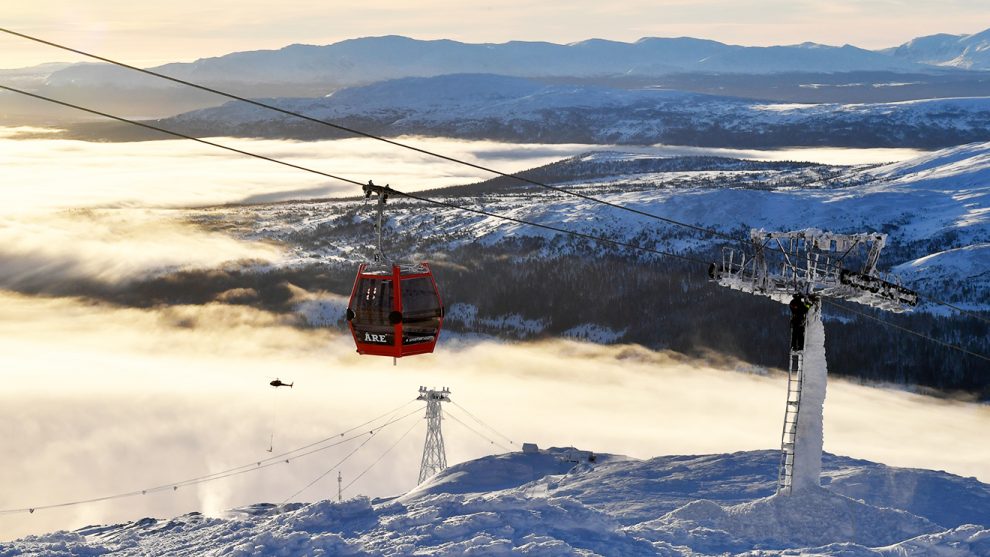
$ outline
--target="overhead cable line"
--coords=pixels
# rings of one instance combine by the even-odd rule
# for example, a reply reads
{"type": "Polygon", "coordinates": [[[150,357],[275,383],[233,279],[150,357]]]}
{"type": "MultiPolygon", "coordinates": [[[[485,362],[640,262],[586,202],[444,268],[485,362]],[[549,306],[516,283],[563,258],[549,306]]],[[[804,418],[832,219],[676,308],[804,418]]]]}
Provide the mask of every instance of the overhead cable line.
{"type": "Polygon", "coordinates": [[[300,166],[292,163],[225,145],[138,121],[117,116],[71,103],[63,101],[0,84],[0,90],[5,90],[66,107],[78,110],[110,119],[163,133],[250,157],[263,160],[288,167],[316,174],[362,187],[362,183],[349,179],[313,169],[300,166]]]}
{"type": "Polygon", "coordinates": [[[499,176],[524,182],[533,185],[576,196],[584,199],[666,222],[672,224],[719,236],[734,241],[739,241],[735,237],[713,229],[683,222],[618,204],[513,174],[399,141],[310,116],[256,100],[150,70],[131,65],[112,59],[43,39],[4,28],[0,28],[1,32],[101,61],[106,63],[211,93],[231,99],[362,137],[375,140],[432,157],[463,165],[499,176]]]}
{"type": "Polygon", "coordinates": [[[953,309],[962,314],[969,316],[986,323],[990,323],[990,318],[985,317],[975,312],[957,306],[948,302],[940,300],[930,295],[922,294],[918,293],[918,297],[923,300],[926,299],[931,302],[953,309]]]}
{"type": "Polygon", "coordinates": [[[507,453],[512,451],[508,448],[473,428],[446,410],[445,410],[443,415],[452,419],[476,435],[486,440],[491,444],[497,446],[507,453]]]}
{"type": "MultiPolygon", "coordinates": [[[[320,481],[332,471],[337,469],[368,443],[375,435],[379,431],[385,427],[383,427],[371,432],[371,435],[358,446],[336,463],[305,486],[294,493],[282,501],[281,504],[284,504],[293,499],[320,481]]],[[[389,425],[403,420],[421,411],[421,409],[417,409],[412,412],[405,415],[399,418],[390,421],[385,425],[389,425]]]]}
{"type": "Polygon", "coordinates": [[[341,489],[341,493],[349,488],[362,477],[384,459],[384,457],[388,454],[406,437],[415,429],[419,422],[414,422],[412,426],[404,433],[373,462],[367,467],[345,486],[341,489]]]}
{"type": "Polygon", "coordinates": [[[452,400],[451,403],[466,414],[473,420],[480,425],[486,428],[504,439],[514,446],[515,442],[500,432],[478,418],[462,406],[455,401],[452,400]]]}
{"type": "MultiPolygon", "coordinates": [[[[180,488],[214,481],[263,469],[282,464],[287,464],[294,460],[342,445],[365,436],[372,436],[382,429],[422,410],[418,408],[411,412],[369,430],[344,438],[345,433],[341,433],[298,449],[223,471],[199,477],[137,490],[98,497],[37,506],[0,510],[0,515],[23,514],[32,514],[36,511],[63,508],[169,491],[176,492],[180,488]],[[302,452],[305,449],[319,445],[332,438],[343,437],[338,441],[302,452]]],[[[407,405],[407,403],[388,414],[391,414],[407,405]]],[[[352,431],[360,426],[345,431],[352,431]]],[[[367,425],[376,419],[362,425],[367,425]]]]}
{"type": "MultiPolygon", "coordinates": [[[[166,134],[190,140],[240,154],[360,186],[365,185],[358,181],[262,155],[199,138],[157,126],[117,116],[4,85],[0,85],[0,90],[6,90],[67,107],[160,132],[166,134]]],[[[673,257],[701,264],[708,265],[707,261],[672,252],[650,248],[636,244],[593,235],[539,223],[535,223],[470,207],[459,205],[390,188],[391,193],[412,199],[436,205],[464,211],[566,234],[577,236],[590,240],[626,248],[645,251],[658,255],[673,257]]]]}
{"type": "MultiPolygon", "coordinates": [[[[671,257],[707,266],[711,263],[699,258],[673,252],[648,247],[637,244],[525,220],[470,207],[447,202],[389,188],[390,192],[404,197],[431,204],[490,217],[585,239],[604,244],[658,255],[671,257]]],[[[116,116],[4,85],[0,85],[0,90],[6,90],[67,107],[153,130],[166,134],[194,141],[236,153],[338,180],[355,185],[364,186],[361,182],[258,154],[198,138],[156,126],[116,116]]],[[[869,317],[874,320],[898,328],[902,328],[882,319],[869,317]]],[[[952,348],[955,346],[938,340],[943,346],[952,348]]],[[[959,349],[963,353],[974,355],[971,351],[959,349]]],[[[988,358],[980,355],[983,360],[988,358]]],[[[915,335],[923,336],[920,332],[915,335]]]]}
{"type": "MultiPolygon", "coordinates": [[[[26,34],[0,27],[0,32],[49,46],[120,67],[190,87],[317,124],[362,137],[368,138],[439,159],[463,165],[499,176],[574,196],[611,207],[661,221],[666,223],[691,229],[745,245],[745,240],[711,228],[688,223],[630,207],[563,188],[551,185],[516,174],[512,174],[482,165],[353,128],[317,118],[207,86],[128,64],[109,58],[26,34]]],[[[934,303],[944,306],[984,322],[990,323],[990,319],[979,314],[939,300],[935,297],[918,295],[934,303]]],[[[199,139],[175,133],[172,135],[209,143],[199,139]]],[[[825,268],[841,269],[838,265],[826,263],[825,268]]],[[[766,247],[768,251],[787,253],[781,249],[766,247]]],[[[327,175],[349,183],[356,182],[327,175]]],[[[117,120],[126,121],[120,118],[107,116],[117,120]]],[[[152,130],[157,128],[144,125],[152,130]]],[[[141,126],[138,122],[128,121],[141,126]]]]}
{"type": "MultiPolygon", "coordinates": [[[[138,67],[109,58],[29,35],[0,27],[1,32],[70,52],[120,67],[190,87],[317,124],[358,136],[382,142],[428,156],[469,167],[502,177],[555,191],[677,226],[684,227],[745,245],[745,241],[730,234],[711,228],[688,223],[598,198],[585,194],[496,169],[395,140],[286,109],[270,104],[150,70],[138,67]]],[[[117,120],[136,124],[151,129],[157,128],[134,121],[108,116],[117,120]]],[[[176,133],[171,135],[192,139],[192,137],[176,133]]],[[[91,113],[105,115],[94,111],[87,110],[91,113]]],[[[774,248],[766,248],[771,251],[779,251],[774,248]]]]}
{"type": "Polygon", "coordinates": [[[876,317],[864,312],[828,299],[823,299],[828,304],[846,311],[871,320],[885,324],[893,328],[936,343],[948,348],[964,353],[982,360],[990,362],[990,357],[974,352],[967,349],[935,338],[930,336],[876,317]]]}

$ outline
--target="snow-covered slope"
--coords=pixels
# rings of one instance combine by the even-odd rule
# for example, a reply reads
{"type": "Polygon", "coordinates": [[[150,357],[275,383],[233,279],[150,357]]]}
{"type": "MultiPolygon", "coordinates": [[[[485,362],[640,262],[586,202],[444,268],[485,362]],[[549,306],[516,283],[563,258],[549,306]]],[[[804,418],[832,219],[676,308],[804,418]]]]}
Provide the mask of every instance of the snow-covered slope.
{"type": "Polygon", "coordinates": [[[224,555],[604,555],[608,556],[713,555],[759,550],[760,555],[804,554],[864,557],[940,554],[962,557],[982,557],[990,553],[990,487],[978,481],[926,470],[898,469],[859,460],[828,456],[825,462],[826,488],[803,497],[774,496],[777,451],[758,451],[719,455],[662,457],[645,461],[562,448],[530,453],[509,453],[454,465],[402,497],[370,501],[362,497],[341,503],[324,502],[278,506],[261,504],[232,511],[220,519],[194,513],[168,520],[148,518],[134,522],[31,537],[0,545],[0,555],[224,555]]]}
{"type": "Polygon", "coordinates": [[[966,35],[939,34],[916,38],[898,47],[885,51],[894,57],[907,61],[936,66],[963,68],[973,70],[990,70],[990,29],[978,33],[966,35]]]}
{"type": "MultiPolygon", "coordinates": [[[[657,89],[634,90],[574,85],[548,85],[526,79],[483,74],[464,74],[427,78],[407,78],[342,90],[322,99],[276,99],[269,101],[281,108],[391,136],[409,134],[518,141],[652,144],[656,143],[743,146],[782,146],[807,145],[925,147],[944,146],[990,139],[990,98],[965,98],[869,104],[779,104],[657,89]]],[[[244,103],[232,102],[223,106],[186,113],[164,121],[165,126],[200,134],[293,137],[304,138],[339,135],[335,130],[244,103]]]]}
{"type": "MultiPolygon", "coordinates": [[[[569,188],[611,202],[739,236],[752,228],[791,230],[812,227],[840,232],[881,231],[889,235],[880,268],[893,270],[910,286],[949,297],[957,296],[974,307],[985,307],[990,294],[990,143],[977,143],[941,150],[904,162],[873,167],[829,167],[805,164],[748,162],[709,157],[659,158],[642,153],[593,152],[526,173],[527,177],[569,188]]],[[[656,242],[659,248],[704,253],[721,240],[692,233],[583,199],[499,179],[491,182],[443,191],[459,204],[554,226],[560,226],[630,242],[656,242]]],[[[421,212],[417,203],[396,205],[389,211],[389,226],[409,237],[430,239],[436,243],[415,248],[438,251],[472,242],[495,243],[507,238],[552,237],[554,233],[441,207],[421,212]],[[445,223],[438,234],[437,219],[445,223]]],[[[320,240],[332,231],[341,246],[360,245],[363,239],[350,236],[360,203],[343,202],[333,205],[305,203],[251,208],[244,214],[251,234],[296,244],[312,230],[320,240]]],[[[354,257],[352,252],[337,252],[321,240],[312,247],[298,246],[300,259],[354,257]]],[[[231,219],[238,209],[223,209],[231,219]]]]}

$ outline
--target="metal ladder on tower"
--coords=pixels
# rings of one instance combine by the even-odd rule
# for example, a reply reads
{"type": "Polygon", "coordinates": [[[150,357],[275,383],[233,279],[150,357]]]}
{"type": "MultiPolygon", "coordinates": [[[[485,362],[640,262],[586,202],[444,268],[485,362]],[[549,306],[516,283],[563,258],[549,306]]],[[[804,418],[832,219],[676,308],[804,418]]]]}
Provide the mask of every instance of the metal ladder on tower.
{"type": "Polygon", "coordinates": [[[791,351],[789,361],[788,383],[785,413],[781,444],[781,457],[778,474],[778,482],[777,493],[790,494],[792,488],[794,459],[801,399],[801,387],[803,380],[803,351],[791,351]]]}

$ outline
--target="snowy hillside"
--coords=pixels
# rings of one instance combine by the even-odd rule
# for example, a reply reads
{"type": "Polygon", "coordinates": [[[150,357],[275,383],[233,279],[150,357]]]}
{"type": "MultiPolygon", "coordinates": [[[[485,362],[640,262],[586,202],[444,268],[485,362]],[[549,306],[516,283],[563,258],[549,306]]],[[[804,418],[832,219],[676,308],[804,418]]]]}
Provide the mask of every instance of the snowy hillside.
{"type": "MultiPolygon", "coordinates": [[[[924,290],[961,294],[974,307],[985,307],[990,295],[990,186],[990,142],[949,148],[900,163],[874,167],[837,167],[792,163],[760,163],[708,157],[655,158],[643,153],[602,152],[590,153],[524,173],[528,178],[564,186],[604,200],[739,236],[752,228],[791,230],[810,226],[838,232],[883,231],[889,236],[880,268],[896,270],[908,285],[924,290]]],[[[563,225],[627,242],[656,241],[661,248],[703,253],[724,243],[721,239],[695,234],[596,203],[501,178],[487,183],[438,191],[457,203],[544,224],[563,225]]],[[[298,262],[316,257],[346,260],[356,256],[350,251],[336,251],[332,245],[351,246],[362,243],[352,226],[363,202],[340,202],[332,205],[305,203],[250,208],[243,216],[251,219],[244,233],[294,243],[298,262]],[[316,232],[321,239],[331,230],[337,231],[330,247],[321,240],[309,247],[306,238],[316,232]]],[[[390,212],[389,227],[405,236],[426,239],[416,249],[431,251],[475,242],[494,243],[510,238],[551,238],[554,233],[440,207],[423,213],[418,202],[398,204],[390,212]],[[437,235],[437,219],[445,222],[443,235],[437,235]]],[[[222,209],[229,219],[239,220],[239,209],[222,209]]],[[[216,218],[211,209],[202,218],[216,218]]]]}
{"type": "Polygon", "coordinates": [[[988,71],[990,67],[990,29],[978,33],[966,35],[939,34],[916,38],[898,47],[884,51],[894,57],[907,61],[930,65],[988,71]]]}
{"type": "MultiPolygon", "coordinates": [[[[657,89],[632,90],[576,85],[548,85],[525,79],[491,75],[466,74],[427,78],[407,78],[339,91],[323,99],[273,99],[272,103],[287,110],[389,136],[412,134],[475,139],[554,143],[675,144],[736,147],[813,145],[850,146],[938,147],[990,139],[990,97],[867,104],[779,104],[657,89]]],[[[195,111],[161,121],[167,128],[198,134],[309,138],[342,136],[340,132],[244,103],[232,102],[220,107],[195,111]]]]}
{"type": "Polygon", "coordinates": [[[860,460],[826,455],[823,490],[802,496],[774,496],[778,452],[758,451],[720,455],[660,457],[645,461],[560,447],[528,454],[519,452],[487,457],[453,466],[398,498],[282,505],[258,504],[212,518],[193,513],[172,519],[147,518],[133,522],[30,537],[0,545],[0,555],[97,555],[107,553],[124,556],[189,555],[509,555],[702,556],[758,550],[764,556],[804,554],[850,557],[895,557],[933,555],[980,557],[990,554],[990,485],[942,472],[895,468],[860,460]]]}

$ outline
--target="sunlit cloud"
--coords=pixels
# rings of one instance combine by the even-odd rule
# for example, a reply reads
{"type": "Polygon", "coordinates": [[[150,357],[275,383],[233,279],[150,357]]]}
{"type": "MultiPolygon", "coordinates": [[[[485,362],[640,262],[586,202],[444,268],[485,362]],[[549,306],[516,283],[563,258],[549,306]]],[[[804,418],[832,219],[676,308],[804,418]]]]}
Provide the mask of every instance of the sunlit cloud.
{"type": "MultiPolygon", "coordinates": [[[[358,187],[185,141],[156,141],[118,144],[44,139],[14,139],[19,133],[38,133],[38,129],[0,127],[0,287],[47,292],[64,292],[79,280],[111,285],[178,270],[201,269],[248,261],[276,264],[281,260],[281,247],[208,232],[185,222],[180,208],[233,203],[266,203],[286,200],[360,195],[358,187]]],[[[298,142],[220,138],[219,142],[363,182],[369,179],[411,190],[469,183],[489,176],[484,173],[364,139],[304,143],[298,142]]],[[[464,142],[407,138],[413,142],[478,163],[497,162],[500,167],[521,170],[587,150],[589,146],[502,145],[492,142],[464,142]]]]}
{"type": "MultiPolygon", "coordinates": [[[[98,143],[51,139],[28,140],[0,139],[0,178],[5,186],[0,189],[0,213],[83,207],[129,206],[162,208],[198,206],[253,201],[273,201],[305,197],[354,196],[362,194],[356,186],[187,141],[154,141],[131,143],[98,143]]],[[[492,173],[446,161],[368,139],[304,142],[219,138],[217,142],[364,183],[368,180],[411,191],[469,183],[493,177],[492,173]]],[[[609,145],[545,144],[507,144],[494,142],[412,137],[399,137],[399,141],[476,164],[495,167],[502,172],[516,172],[588,151],[617,148],[609,145]]],[[[688,155],[715,155],[770,160],[802,160],[840,164],[900,161],[919,153],[910,149],[790,149],[766,151],[662,146],[618,148],[663,156],[688,155]]],[[[9,129],[0,128],[0,135],[13,133],[9,129]]]]}
{"type": "MultiPolygon", "coordinates": [[[[565,341],[518,344],[462,341],[448,335],[435,355],[399,360],[357,356],[349,338],[325,329],[299,330],[292,319],[241,306],[182,306],[152,310],[115,309],[81,301],[0,295],[0,352],[5,353],[0,431],[19,457],[0,462],[0,475],[19,478],[0,494],[0,508],[31,506],[144,488],[190,478],[267,457],[270,442],[276,451],[298,447],[347,429],[415,398],[419,385],[451,387],[454,401],[519,443],[568,446],[639,457],[774,448],[778,445],[785,378],[726,371],[732,364],[715,364],[633,346],[608,347],[565,341]],[[276,377],[296,383],[292,389],[274,389],[267,384],[276,377]]],[[[897,465],[941,469],[990,481],[990,448],[975,442],[990,426],[990,407],[934,400],[904,392],[879,390],[832,380],[826,407],[825,450],[897,465]]],[[[261,501],[280,502],[335,464],[346,452],[331,450],[293,463],[199,487],[102,504],[0,518],[2,536],[201,510],[215,511],[261,501]]],[[[421,425],[388,457],[344,494],[398,495],[414,486],[424,432],[421,425]]],[[[444,426],[450,463],[489,454],[498,448],[449,419],[444,426]]],[[[385,430],[343,466],[345,484],[366,468],[419,418],[411,418],[385,430]]],[[[331,478],[299,496],[304,501],[334,497],[337,487],[331,478]]]]}
{"type": "MultiPolygon", "coordinates": [[[[243,202],[261,198],[267,201],[306,197],[351,196],[362,195],[357,186],[192,142],[179,140],[126,143],[101,143],[67,140],[26,140],[0,139],[0,214],[62,208],[120,206],[157,207],[184,207],[243,202]]],[[[368,139],[304,142],[219,138],[216,142],[364,183],[369,179],[412,191],[468,183],[492,177],[490,173],[430,157],[368,139]]],[[[400,138],[415,145],[480,164],[497,162],[501,171],[515,172],[595,148],[587,145],[532,145],[446,139],[400,138]]],[[[15,134],[9,129],[0,128],[0,133],[15,134]]]]}
{"type": "Polygon", "coordinates": [[[0,215],[0,285],[21,290],[58,292],[67,290],[82,280],[104,285],[113,285],[174,271],[209,268],[245,262],[277,263],[281,257],[278,247],[259,242],[248,243],[217,233],[205,232],[196,227],[180,223],[171,212],[134,209],[121,210],[88,210],[66,211],[46,216],[0,215]]]}

